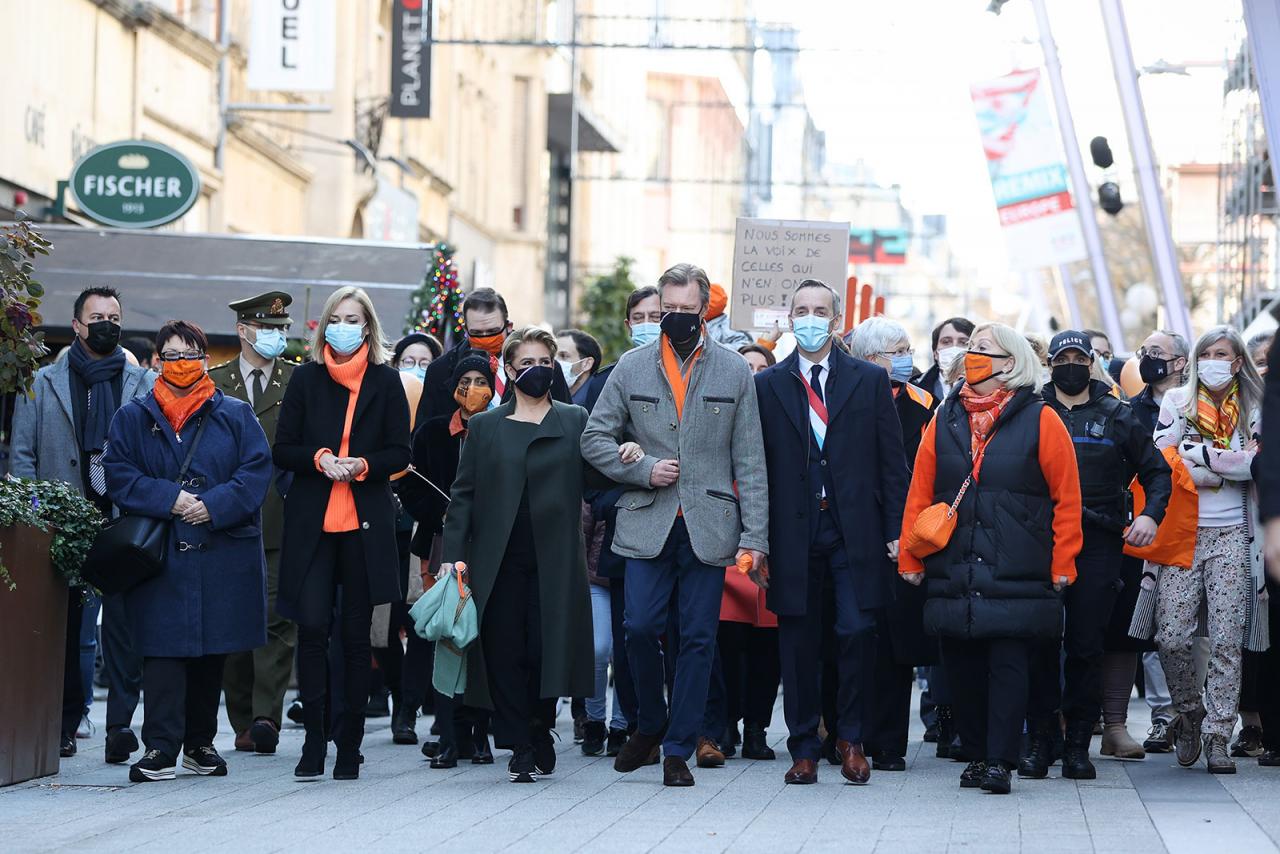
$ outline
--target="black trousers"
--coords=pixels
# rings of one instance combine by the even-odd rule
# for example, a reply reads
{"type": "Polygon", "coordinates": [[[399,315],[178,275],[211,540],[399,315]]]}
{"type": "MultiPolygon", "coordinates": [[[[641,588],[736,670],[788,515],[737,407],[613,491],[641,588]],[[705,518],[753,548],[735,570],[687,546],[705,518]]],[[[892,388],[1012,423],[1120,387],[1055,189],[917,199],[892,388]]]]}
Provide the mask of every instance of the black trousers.
{"type": "Polygon", "coordinates": [[[817,760],[822,744],[817,734],[822,705],[823,590],[826,579],[831,578],[835,610],[835,646],[827,650],[836,654],[838,738],[857,745],[863,741],[866,707],[870,685],[874,650],[874,614],[862,610],[857,603],[846,548],[828,512],[823,512],[809,557],[806,616],[779,616],[779,643],[784,696],[784,712],[789,730],[788,749],[793,758],[817,760]]]}
{"type": "Polygon", "coordinates": [[[756,627],[746,623],[722,621],[719,625],[717,639],[725,688],[725,710],[730,726],[741,720],[746,728],[767,729],[771,723],[772,711],[778,695],[781,667],[777,627],[756,627]]]}
{"type": "Polygon", "coordinates": [[[145,713],[142,730],[142,740],[147,750],[155,749],[177,760],[181,751],[212,745],[217,732],[219,704],[226,655],[208,655],[192,658],[145,657],[143,661],[143,684],[145,695],[145,713]]]}
{"type": "Polygon", "coordinates": [[[538,570],[535,555],[509,552],[503,561],[486,605],[480,635],[488,672],[489,691],[494,706],[493,729],[495,746],[509,750],[531,744],[534,730],[548,728],[554,723],[556,698],[542,698],[541,693],[542,637],[538,570]]]}
{"type": "Polygon", "coordinates": [[[1065,619],[1062,643],[1037,643],[1033,651],[1028,712],[1032,718],[1047,718],[1060,710],[1068,720],[1097,721],[1101,716],[1103,659],[1107,629],[1119,591],[1123,552],[1123,542],[1119,534],[1085,525],[1082,551],[1076,561],[1077,580],[1063,592],[1065,619]],[[1065,650],[1065,667],[1061,666],[1060,650],[1065,650]]]}
{"type": "Polygon", "coordinates": [[[108,732],[131,728],[142,688],[142,658],[136,651],[133,643],[131,618],[127,609],[125,593],[104,596],[102,603],[102,646],[104,669],[108,685],[106,720],[108,732]]]}
{"type": "MultiPolygon", "coordinates": [[[[333,533],[322,534],[307,584],[313,587],[306,594],[314,604],[326,598],[329,604],[321,613],[333,613],[335,599],[340,599],[335,629],[342,642],[342,724],[338,729],[339,748],[358,749],[364,734],[364,711],[368,702],[371,664],[370,628],[372,611],[364,554],[359,532],[333,533]]],[[[328,691],[328,671],[329,625],[299,625],[298,681],[300,695],[304,708],[322,709],[326,706],[328,691]]]]}
{"type": "Polygon", "coordinates": [[[1263,735],[1263,745],[1268,750],[1280,751],[1280,586],[1267,580],[1271,642],[1268,650],[1258,655],[1258,686],[1257,697],[1263,735]]]}
{"type": "Polygon", "coordinates": [[[625,609],[625,578],[620,577],[610,579],[610,603],[614,653],[612,661],[614,683],[616,691],[616,698],[628,723],[629,729],[634,730],[638,719],[638,699],[626,646],[624,617],[625,609]]]}
{"type": "Polygon", "coordinates": [[[890,636],[887,619],[882,616],[878,622],[875,644],[875,659],[873,668],[870,707],[865,748],[870,755],[889,757],[905,757],[908,738],[912,684],[914,679],[913,666],[898,663],[890,636]]]}
{"type": "Polygon", "coordinates": [[[84,587],[71,587],[68,592],[67,609],[67,620],[65,636],[63,695],[61,713],[61,734],[64,739],[68,737],[74,738],[84,711],[85,704],[84,685],[81,674],[80,651],[80,634],[83,611],[83,601],[84,587]]]}
{"type": "Polygon", "coordinates": [[[1021,738],[1027,703],[1028,677],[1032,641],[1021,638],[971,640],[943,638],[942,653],[952,692],[954,717],[966,758],[1002,764],[1007,768],[1015,768],[1020,754],[1021,738]]]}

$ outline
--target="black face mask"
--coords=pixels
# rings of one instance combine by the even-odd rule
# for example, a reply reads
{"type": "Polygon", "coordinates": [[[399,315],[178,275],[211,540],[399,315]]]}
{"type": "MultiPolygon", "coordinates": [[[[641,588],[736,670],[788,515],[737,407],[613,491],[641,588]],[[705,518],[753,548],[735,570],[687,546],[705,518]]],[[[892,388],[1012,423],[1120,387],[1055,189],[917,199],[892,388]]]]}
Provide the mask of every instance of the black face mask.
{"type": "Polygon", "coordinates": [[[533,398],[541,398],[549,394],[555,372],[559,368],[554,368],[550,366],[536,365],[530,367],[519,373],[514,381],[517,388],[526,395],[533,398]]]}
{"type": "Polygon", "coordinates": [[[1079,364],[1065,364],[1052,366],[1051,373],[1052,381],[1056,388],[1069,395],[1076,395],[1088,388],[1090,380],[1090,366],[1079,364]]]}
{"type": "Polygon", "coordinates": [[[672,342],[680,344],[686,343],[696,336],[701,326],[701,318],[698,313],[680,312],[669,312],[663,315],[660,326],[662,330],[672,342]]]}
{"type": "Polygon", "coordinates": [[[100,356],[110,355],[116,348],[120,339],[121,331],[120,325],[110,320],[103,320],[87,324],[88,335],[85,344],[91,351],[100,356]]]}
{"type": "Polygon", "coordinates": [[[1147,355],[1140,360],[1139,367],[1140,377],[1144,383],[1150,385],[1167,378],[1172,360],[1166,360],[1147,355]]]}

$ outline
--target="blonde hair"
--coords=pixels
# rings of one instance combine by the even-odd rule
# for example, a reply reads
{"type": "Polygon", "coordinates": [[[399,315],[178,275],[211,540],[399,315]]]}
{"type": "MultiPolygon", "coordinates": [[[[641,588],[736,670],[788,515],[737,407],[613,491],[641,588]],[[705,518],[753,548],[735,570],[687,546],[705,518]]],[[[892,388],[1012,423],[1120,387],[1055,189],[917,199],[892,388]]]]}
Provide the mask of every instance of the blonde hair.
{"type": "Polygon", "coordinates": [[[1006,388],[1013,389],[1039,386],[1041,364],[1031,344],[1018,332],[1005,324],[997,323],[988,323],[976,327],[970,339],[970,344],[981,333],[988,332],[998,345],[1013,358],[1014,365],[1011,371],[1003,378],[1003,384],[1006,388]]]}
{"type": "Polygon", "coordinates": [[[511,333],[504,343],[502,350],[502,361],[508,365],[512,363],[517,349],[525,343],[537,343],[546,346],[553,360],[558,350],[558,343],[556,338],[550,331],[536,326],[527,326],[511,333]]]}
{"type": "Polygon", "coordinates": [[[369,295],[364,289],[352,286],[345,286],[334,291],[325,302],[312,340],[311,351],[312,359],[318,364],[324,364],[325,336],[330,317],[334,314],[339,304],[347,299],[353,299],[361,306],[366,318],[366,340],[368,344],[367,359],[372,364],[379,365],[391,363],[393,351],[384,335],[382,327],[369,295]]]}

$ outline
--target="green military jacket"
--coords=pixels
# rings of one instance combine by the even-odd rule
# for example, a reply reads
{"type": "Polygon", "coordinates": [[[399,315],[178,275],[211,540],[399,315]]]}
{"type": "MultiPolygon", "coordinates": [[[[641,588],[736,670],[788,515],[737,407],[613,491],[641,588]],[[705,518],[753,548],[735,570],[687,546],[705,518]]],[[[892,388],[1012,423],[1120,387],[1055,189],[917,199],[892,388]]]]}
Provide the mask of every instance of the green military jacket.
{"type": "MultiPolygon", "coordinates": [[[[271,377],[266,378],[264,393],[254,406],[257,417],[265,433],[269,444],[274,445],[279,413],[286,388],[296,365],[281,358],[276,358],[271,377]]],[[[262,509],[262,531],[264,549],[280,549],[283,527],[283,500],[277,487],[276,479],[281,472],[276,471],[262,509]]],[[[208,372],[217,387],[226,395],[248,402],[249,398],[245,378],[241,376],[240,361],[239,356],[229,361],[210,368],[208,372]]]]}

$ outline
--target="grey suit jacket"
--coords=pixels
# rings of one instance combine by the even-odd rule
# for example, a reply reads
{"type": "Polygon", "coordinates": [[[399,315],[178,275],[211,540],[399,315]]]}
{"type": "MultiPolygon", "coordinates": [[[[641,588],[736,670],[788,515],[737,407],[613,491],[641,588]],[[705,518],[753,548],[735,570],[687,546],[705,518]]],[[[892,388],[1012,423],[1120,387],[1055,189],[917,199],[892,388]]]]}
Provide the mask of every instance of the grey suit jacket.
{"type": "Polygon", "coordinates": [[[625,353],[611,372],[582,436],[583,457],[602,474],[630,488],[619,500],[613,551],[623,557],[646,559],[658,557],[682,508],[694,553],[702,563],[723,567],[733,562],[738,547],[768,553],[768,488],[755,387],[746,361],[735,351],[709,340],[690,373],[682,418],[677,418],[672,388],[663,369],[661,346],[667,346],[665,337],[625,353]],[[674,458],[680,462],[680,475],[675,485],[654,490],[649,477],[657,461],[674,458]],[[618,460],[619,444],[635,440],[646,453],[642,461],[627,466],[618,460]]]}
{"type": "MultiPolygon", "coordinates": [[[[83,493],[81,452],[75,432],[68,359],[64,358],[39,370],[34,383],[34,398],[17,395],[12,428],[10,473],[18,477],[66,482],[83,493]]],[[[121,405],[151,392],[156,374],[126,362],[122,377],[121,405]]]]}

